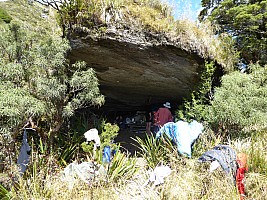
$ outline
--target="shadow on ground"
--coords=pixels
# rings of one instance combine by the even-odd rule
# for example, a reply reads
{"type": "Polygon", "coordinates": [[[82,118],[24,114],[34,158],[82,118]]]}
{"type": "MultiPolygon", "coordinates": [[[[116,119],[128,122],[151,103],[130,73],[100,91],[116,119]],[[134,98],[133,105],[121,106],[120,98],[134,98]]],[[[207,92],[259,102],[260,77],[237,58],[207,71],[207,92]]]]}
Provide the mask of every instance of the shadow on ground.
{"type": "Polygon", "coordinates": [[[142,139],[143,140],[147,137],[145,131],[132,131],[128,128],[126,128],[120,130],[118,135],[115,139],[116,144],[117,143],[120,143],[122,152],[123,151],[124,152],[130,153],[128,154],[133,155],[138,154],[139,151],[140,153],[140,149],[137,147],[139,146],[137,142],[134,139],[138,137],[142,139]]]}

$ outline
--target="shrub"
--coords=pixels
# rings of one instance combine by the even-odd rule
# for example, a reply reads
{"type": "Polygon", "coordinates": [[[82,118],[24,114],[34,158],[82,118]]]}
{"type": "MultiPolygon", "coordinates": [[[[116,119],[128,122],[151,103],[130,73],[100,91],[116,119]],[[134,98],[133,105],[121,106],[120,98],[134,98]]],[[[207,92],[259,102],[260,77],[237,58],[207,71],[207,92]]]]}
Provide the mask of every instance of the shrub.
{"type": "Polygon", "coordinates": [[[25,121],[31,117],[35,124],[41,120],[44,122],[45,126],[39,128],[44,128],[51,140],[51,145],[54,137],[62,126],[78,109],[89,106],[101,106],[104,102],[104,96],[100,94],[98,81],[94,69],[87,67],[85,62],[77,62],[69,65],[69,61],[65,58],[66,54],[70,47],[68,41],[58,37],[49,36],[43,33],[44,38],[39,38],[40,35],[37,29],[33,31],[22,24],[12,23],[9,26],[1,27],[0,36],[0,52],[1,56],[0,69],[0,103],[5,109],[0,111],[0,117],[5,120],[5,124],[10,132],[14,132],[13,130],[22,126],[25,121]]]}
{"type": "Polygon", "coordinates": [[[176,145],[173,145],[170,139],[164,137],[164,139],[162,140],[157,140],[153,137],[146,136],[148,137],[144,140],[138,137],[134,140],[138,143],[137,147],[141,150],[140,151],[139,155],[145,159],[148,166],[149,167],[153,169],[159,164],[167,164],[171,162],[175,161],[180,158],[179,157],[176,145]]]}
{"type": "Polygon", "coordinates": [[[247,131],[253,129],[259,129],[267,125],[267,117],[266,113],[267,107],[267,66],[261,68],[258,64],[250,67],[250,73],[243,73],[236,71],[222,77],[222,86],[215,89],[214,99],[211,104],[209,108],[209,113],[207,117],[210,122],[214,127],[219,126],[224,127],[226,130],[239,131],[243,129],[247,131]]]}
{"type": "MultiPolygon", "coordinates": [[[[99,130],[100,130],[99,133],[101,144],[100,149],[96,152],[96,156],[95,158],[98,162],[102,162],[102,153],[104,149],[105,146],[109,146],[111,147],[111,151],[118,150],[118,145],[112,141],[116,138],[116,137],[118,134],[119,128],[117,125],[109,123],[105,123],[105,121],[102,121],[102,125],[99,125],[98,131],[99,130]]],[[[86,144],[88,143],[84,142],[81,145],[81,146],[84,152],[91,154],[88,156],[93,157],[93,145],[92,143],[86,144]]]]}
{"type": "Polygon", "coordinates": [[[12,19],[12,18],[4,9],[0,7],[0,22],[3,21],[7,23],[10,23],[12,19]]]}
{"type": "Polygon", "coordinates": [[[176,112],[178,119],[181,119],[187,121],[193,119],[198,120],[198,121],[202,120],[206,117],[207,113],[207,109],[206,108],[211,99],[210,96],[212,88],[212,84],[213,76],[215,69],[214,63],[212,62],[206,62],[200,78],[200,83],[197,89],[192,92],[190,97],[184,101],[184,102],[176,112]]]}

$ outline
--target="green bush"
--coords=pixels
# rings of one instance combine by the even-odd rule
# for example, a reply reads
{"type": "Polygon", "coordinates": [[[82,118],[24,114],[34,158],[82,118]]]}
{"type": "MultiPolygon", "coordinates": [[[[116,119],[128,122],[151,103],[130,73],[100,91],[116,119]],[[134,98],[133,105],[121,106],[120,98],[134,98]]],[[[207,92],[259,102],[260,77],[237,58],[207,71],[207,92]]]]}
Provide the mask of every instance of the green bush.
{"type": "Polygon", "coordinates": [[[97,77],[93,68],[87,68],[86,62],[77,62],[71,65],[65,56],[70,47],[68,41],[64,39],[40,33],[38,27],[35,31],[22,24],[12,23],[8,26],[1,26],[0,35],[0,107],[6,108],[0,110],[0,116],[3,120],[3,127],[7,127],[8,131],[13,133],[15,129],[21,128],[30,116],[35,124],[39,121],[43,121],[43,130],[50,138],[51,144],[65,121],[67,121],[77,110],[89,105],[102,105],[104,102],[104,96],[100,94],[97,77]]]}
{"type": "Polygon", "coordinates": [[[242,73],[237,71],[229,74],[222,77],[222,83],[221,87],[215,88],[214,99],[209,107],[209,113],[207,117],[209,121],[214,127],[222,126],[225,130],[237,132],[237,131],[244,130],[248,131],[254,129],[259,129],[265,127],[267,124],[267,117],[266,113],[267,107],[267,66],[261,68],[258,64],[250,67],[250,73],[242,73]]]}
{"type": "MultiPolygon", "coordinates": [[[[102,122],[102,126],[100,123],[99,126],[97,129],[100,130],[99,136],[100,138],[101,144],[100,149],[96,151],[95,159],[99,162],[102,162],[102,153],[104,149],[105,146],[109,146],[111,147],[111,151],[115,150],[116,152],[119,148],[119,146],[115,143],[113,141],[117,136],[119,131],[119,127],[115,124],[107,123],[105,123],[104,119],[102,122]]],[[[88,157],[93,157],[93,143],[92,143],[87,144],[87,142],[83,142],[81,145],[82,150],[87,153],[89,153],[88,157]]]]}
{"type": "Polygon", "coordinates": [[[181,119],[187,121],[194,119],[199,121],[204,120],[207,114],[207,108],[206,110],[207,105],[210,101],[210,95],[212,87],[212,83],[213,75],[215,71],[215,67],[213,62],[206,62],[203,69],[201,73],[200,82],[200,83],[196,89],[192,92],[190,97],[184,100],[183,104],[180,107],[176,112],[178,119],[181,119]]]}
{"type": "Polygon", "coordinates": [[[250,147],[247,152],[249,156],[249,170],[255,172],[255,173],[259,173],[266,176],[267,174],[267,162],[266,149],[267,141],[266,134],[267,136],[267,132],[266,130],[264,131],[257,132],[252,134],[251,139],[251,143],[250,147]]]}
{"type": "Polygon", "coordinates": [[[12,19],[12,18],[4,9],[0,7],[0,22],[3,21],[7,23],[10,23],[12,19]]]}

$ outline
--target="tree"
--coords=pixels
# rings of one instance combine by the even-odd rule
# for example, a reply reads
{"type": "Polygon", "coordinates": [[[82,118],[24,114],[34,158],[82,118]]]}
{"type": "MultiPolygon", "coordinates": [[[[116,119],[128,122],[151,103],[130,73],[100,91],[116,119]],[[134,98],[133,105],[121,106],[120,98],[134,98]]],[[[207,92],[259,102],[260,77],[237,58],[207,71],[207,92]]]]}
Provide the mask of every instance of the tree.
{"type": "Polygon", "coordinates": [[[39,31],[33,32],[28,30],[28,28],[12,23],[8,26],[2,27],[0,33],[0,111],[1,127],[5,127],[5,132],[14,133],[19,127],[21,128],[29,120],[42,128],[52,138],[59,131],[65,120],[72,116],[75,110],[89,106],[101,106],[104,102],[104,96],[100,94],[97,77],[93,69],[87,67],[85,62],[78,62],[74,64],[70,64],[66,57],[69,48],[69,44],[65,39],[44,35],[40,36],[39,31]]]}
{"type": "Polygon", "coordinates": [[[201,21],[205,20],[209,20],[215,24],[219,24],[221,28],[218,34],[225,32],[232,35],[232,36],[236,41],[236,48],[240,51],[241,55],[242,62],[246,64],[258,62],[263,65],[267,63],[267,1],[265,0],[202,0],[203,9],[198,17],[201,21]]]}

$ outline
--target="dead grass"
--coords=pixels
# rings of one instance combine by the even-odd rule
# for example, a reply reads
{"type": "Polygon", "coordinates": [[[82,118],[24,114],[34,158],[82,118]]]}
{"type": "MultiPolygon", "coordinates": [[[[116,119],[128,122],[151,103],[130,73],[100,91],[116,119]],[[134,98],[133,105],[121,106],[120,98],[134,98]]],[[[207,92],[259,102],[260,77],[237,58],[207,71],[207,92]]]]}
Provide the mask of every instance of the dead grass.
{"type": "MultiPolygon", "coordinates": [[[[48,170],[40,168],[36,176],[30,176],[20,181],[18,190],[11,192],[13,199],[78,199],[116,199],[143,200],[148,199],[159,200],[163,199],[174,200],[194,199],[213,200],[222,199],[226,200],[233,199],[239,199],[239,195],[237,189],[228,176],[221,168],[211,173],[209,171],[209,163],[200,164],[197,160],[200,153],[194,152],[192,159],[184,158],[173,158],[168,164],[172,170],[171,175],[165,178],[165,183],[155,187],[152,183],[144,185],[149,178],[151,170],[145,162],[143,158],[138,158],[138,171],[130,177],[122,177],[117,181],[108,181],[94,182],[91,184],[86,184],[78,180],[74,183],[72,188],[69,187],[69,183],[63,181],[60,176],[60,173],[44,177],[42,171],[48,170]]],[[[259,200],[265,199],[267,192],[267,176],[262,172],[255,172],[255,160],[250,165],[248,174],[246,172],[245,187],[248,199],[259,200]]],[[[211,149],[213,146],[223,142],[220,137],[215,136],[211,137],[207,135],[199,140],[197,145],[195,146],[194,151],[203,151],[211,149]]],[[[252,141],[246,138],[242,139],[230,140],[226,143],[236,150],[248,153],[250,152],[252,141]]],[[[263,141],[259,137],[254,148],[261,151],[260,155],[254,154],[255,159],[258,156],[267,155],[266,143],[260,143],[263,141]]],[[[265,138],[265,133],[260,136],[265,138]]],[[[265,160],[265,165],[267,164],[267,160],[265,160]]]]}

